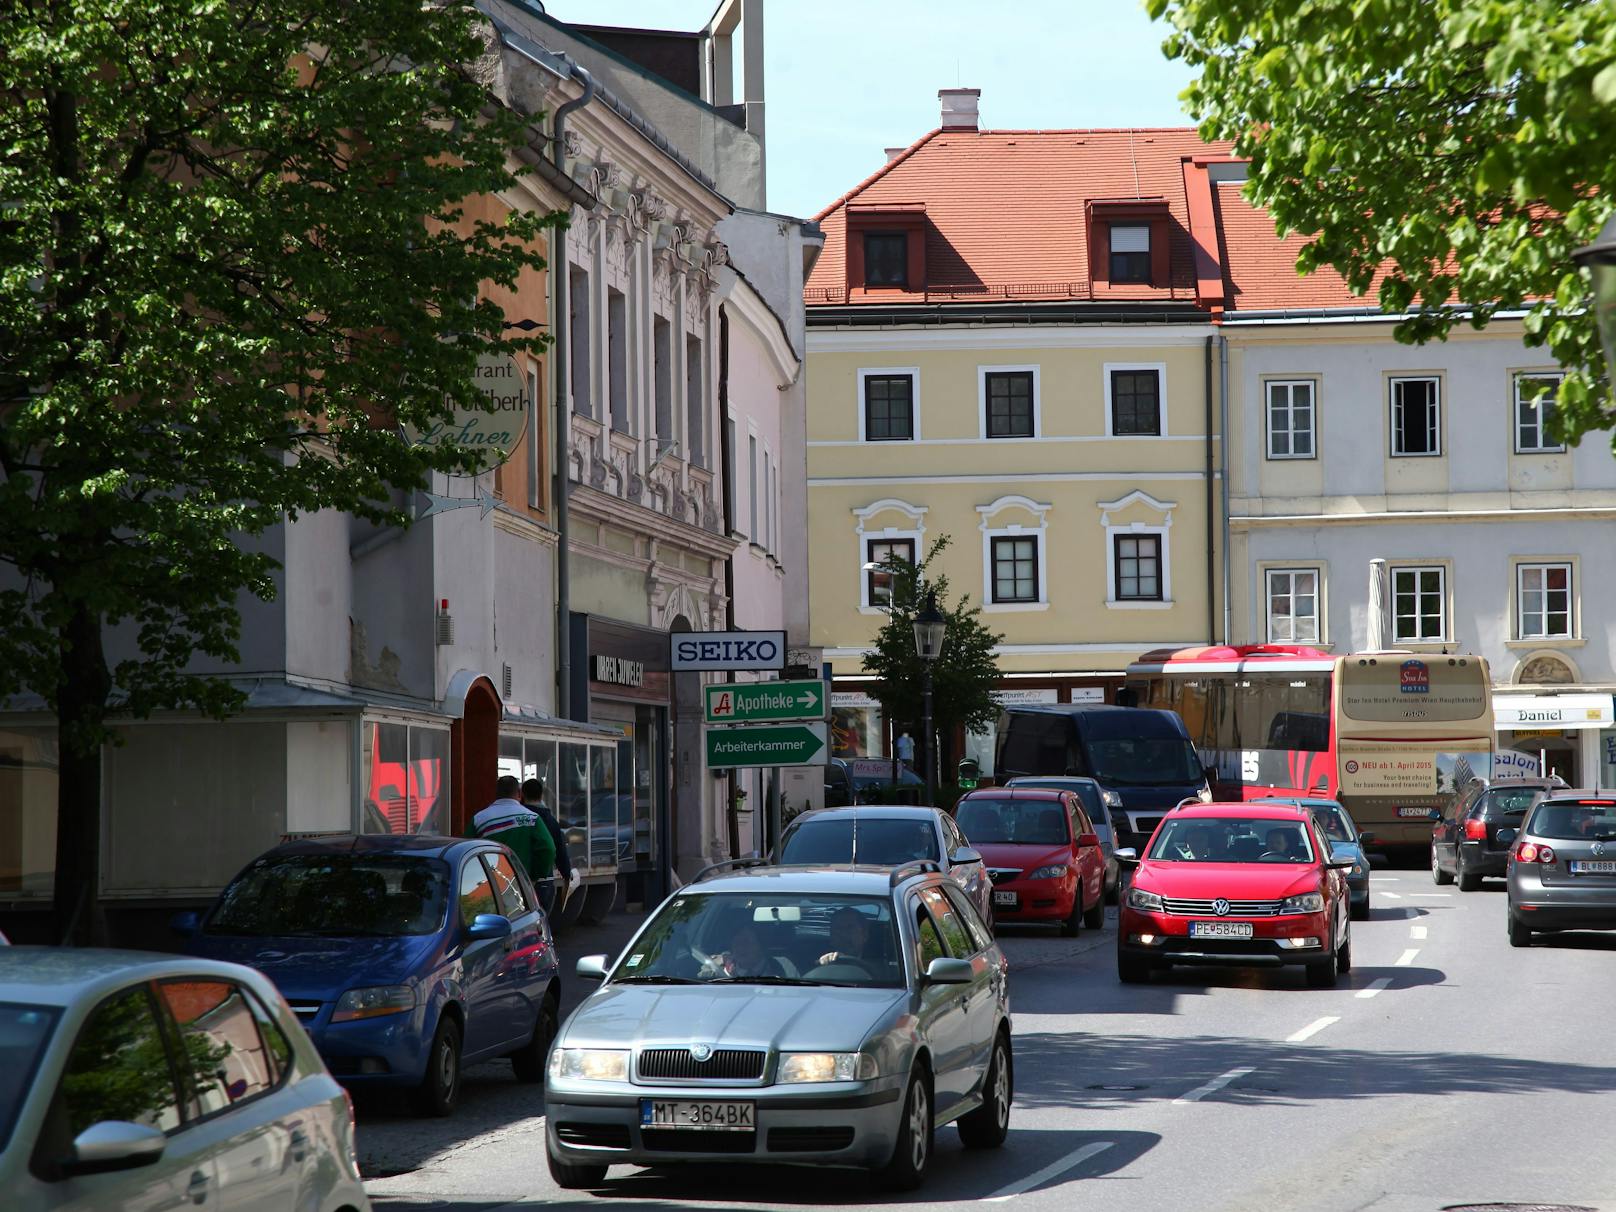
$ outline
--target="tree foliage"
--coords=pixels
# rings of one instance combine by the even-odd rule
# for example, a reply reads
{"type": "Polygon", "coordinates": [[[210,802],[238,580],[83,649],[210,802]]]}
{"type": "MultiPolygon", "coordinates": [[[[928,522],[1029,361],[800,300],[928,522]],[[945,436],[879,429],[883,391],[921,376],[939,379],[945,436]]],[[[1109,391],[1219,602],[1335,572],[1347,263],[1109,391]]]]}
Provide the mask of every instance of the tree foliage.
{"type": "MultiPolygon", "coordinates": [[[[294,7],[192,0],[22,0],[7,7],[0,81],[0,566],[0,698],[28,690],[43,696],[62,721],[62,802],[100,795],[91,766],[111,712],[187,707],[220,714],[240,701],[230,686],[189,672],[194,654],[236,661],[241,594],[273,597],[275,560],[251,540],[288,517],[328,508],[402,525],[406,499],[431,470],[470,469],[475,455],[452,447],[411,447],[399,439],[398,423],[426,427],[484,402],[472,379],[479,354],[541,345],[540,338],[508,338],[500,311],[478,297],[485,282],[512,287],[523,268],[543,266],[533,239],[553,217],[515,213],[502,225],[470,222],[460,204],[513,184],[508,158],[527,120],[507,112],[484,114],[487,93],[464,68],[485,51],[475,8],[458,0],[305,0],[294,7]]],[[[59,851],[58,885],[82,872],[59,851]]],[[[95,832],[81,812],[70,827],[95,832]]]]}
{"type": "Polygon", "coordinates": [[[951,539],[943,534],[930,547],[917,564],[892,554],[883,563],[883,571],[889,578],[891,597],[887,616],[863,662],[864,670],[879,679],[868,692],[881,703],[885,714],[891,721],[918,721],[922,718],[923,664],[916,651],[913,627],[915,616],[924,608],[927,592],[935,593],[937,606],[947,620],[944,642],[933,668],[934,727],[946,739],[957,728],[980,732],[997,718],[999,707],[991,695],[1001,677],[993,649],[1004,637],[983,625],[980,607],[972,604],[968,593],[950,604],[948,577],[932,571],[951,539]]]}
{"type": "Polygon", "coordinates": [[[1201,71],[1184,96],[1207,138],[1230,139],[1251,162],[1248,196],[1268,209],[1280,230],[1313,237],[1298,259],[1302,271],[1330,265],[1360,294],[1371,290],[1380,269],[1379,304],[1388,311],[1413,314],[1398,325],[1397,338],[1414,344],[1445,337],[1458,322],[1484,328],[1499,312],[1524,311],[1527,342],[1546,346],[1569,372],[1558,393],[1560,427],[1569,440],[1616,423],[1586,280],[1569,259],[1573,249],[1591,240],[1612,211],[1616,174],[1616,4],[1609,0],[1324,0],[1276,4],[1268,0],[1147,0],[1148,11],[1173,25],[1164,51],[1201,71]]]}

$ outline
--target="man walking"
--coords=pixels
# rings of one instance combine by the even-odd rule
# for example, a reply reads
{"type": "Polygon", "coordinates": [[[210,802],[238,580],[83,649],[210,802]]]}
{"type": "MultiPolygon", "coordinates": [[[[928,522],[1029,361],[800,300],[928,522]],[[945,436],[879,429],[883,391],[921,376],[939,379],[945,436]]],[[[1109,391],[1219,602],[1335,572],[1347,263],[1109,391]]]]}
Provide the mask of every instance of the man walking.
{"type": "MultiPolygon", "coordinates": [[[[523,803],[538,816],[553,842],[555,855],[554,870],[571,888],[576,888],[580,877],[571,859],[564,833],[555,817],[544,802],[545,785],[542,779],[530,778],[524,782],[521,789],[523,803]]],[[[537,886],[542,907],[548,915],[555,901],[556,891],[553,881],[547,880],[537,886]]]]}
{"type": "Polygon", "coordinates": [[[543,888],[549,884],[556,856],[554,841],[538,815],[517,798],[521,788],[520,780],[513,776],[501,776],[496,785],[496,799],[472,818],[469,836],[499,841],[514,852],[537,888],[543,888]]]}

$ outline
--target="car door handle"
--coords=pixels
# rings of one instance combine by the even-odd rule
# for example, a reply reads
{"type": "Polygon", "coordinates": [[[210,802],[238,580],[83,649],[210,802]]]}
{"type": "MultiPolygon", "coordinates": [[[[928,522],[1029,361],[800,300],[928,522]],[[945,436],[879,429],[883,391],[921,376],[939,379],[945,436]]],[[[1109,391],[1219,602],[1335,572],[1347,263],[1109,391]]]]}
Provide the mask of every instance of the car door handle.
{"type": "Polygon", "coordinates": [[[293,1161],[300,1164],[305,1160],[308,1150],[308,1138],[302,1130],[294,1130],[290,1139],[290,1150],[293,1161]]]}
{"type": "Polygon", "coordinates": [[[187,1190],[188,1199],[195,1205],[202,1205],[206,1200],[208,1195],[209,1179],[205,1172],[198,1170],[191,1175],[187,1190]]]}

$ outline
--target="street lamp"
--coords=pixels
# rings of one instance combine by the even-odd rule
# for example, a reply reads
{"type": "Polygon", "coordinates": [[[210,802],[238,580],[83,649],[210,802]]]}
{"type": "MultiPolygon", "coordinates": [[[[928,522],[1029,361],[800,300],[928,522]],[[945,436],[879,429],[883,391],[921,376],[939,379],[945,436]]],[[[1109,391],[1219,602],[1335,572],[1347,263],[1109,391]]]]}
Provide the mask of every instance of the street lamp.
{"type": "Polygon", "coordinates": [[[923,734],[925,749],[925,766],[924,781],[927,805],[935,802],[935,758],[934,753],[932,668],[940,652],[946,632],[946,618],[937,607],[934,591],[928,589],[923,609],[915,617],[912,624],[917,652],[923,671],[923,734]]]}
{"type": "Polygon", "coordinates": [[[1595,316],[1606,358],[1607,376],[1616,382],[1616,215],[1612,215],[1593,243],[1573,251],[1572,256],[1577,265],[1589,271],[1594,298],[1595,316]]]}

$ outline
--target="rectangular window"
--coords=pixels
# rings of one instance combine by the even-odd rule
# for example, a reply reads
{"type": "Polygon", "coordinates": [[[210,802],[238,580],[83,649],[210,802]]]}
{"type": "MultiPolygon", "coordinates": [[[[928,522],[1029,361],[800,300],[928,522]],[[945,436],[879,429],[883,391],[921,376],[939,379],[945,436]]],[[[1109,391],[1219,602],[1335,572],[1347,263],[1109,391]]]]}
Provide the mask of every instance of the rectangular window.
{"type": "Polygon", "coordinates": [[[866,569],[866,592],[867,604],[873,607],[887,607],[891,602],[893,576],[886,566],[890,560],[900,560],[912,565],[915,561],[916,545],[914,539],[873,539],[866,541],[866,563],[877,567],[866,569]]]}
{"type": "Polygon", "coordinates": [[[1392,424],[1392,456],[1440,456],[1440,382],[1434,377],[1394,379],[1390,380],[1392,424]]]}
{"type": "Polygon", "coordinates": [[[1568,638],[1572,636],[1572,567],[1565,563],[1521,564],[1517,566],[1518,620],[1518,639],[1568,638]]]}
{"type": "Polygon", "coordinates": [[[1565,446],[1551,435],[1551,420],[1555,413],[1557,392],[1562,376],[1543,374],[1515,375],[1515,452],[1520,453],[1547,453],[1564,451],[1565,446]]]}
{"type": "Polygon", "coordinates": [[[748,537],[755,543],[760,541],[759,520],[759,487],[758,442],[756,435],[749,435],[749,526],[748,537]]]}
{"type": "Polygon", "coordinates": [[[987,411],[987,436],[991,438],[1034,437],[1033,373],[1029,372],[989,372],[985,376],[987,411]]]}
{"type": "Polygon", "coordinates": [[[655,424],[656,450],[651,457],[665,449],[677,436],[675,432],[672,396],[672,330],[670,322],[660,317],[653,320],[653,343],[655,424]]]}
{"type": "Polygon", "coordinates": [[[1447,639],[1445,621],[1445,570],[1442,566],[1396,568],[1392,570],[1393,620],[1394,642],[1438,642],[1447,639]]]}
{"type": "Polygon", "coordinates": [[[1117,600],[1162,600],[1161,539],[1160,535],[1116,535],[1115,540],[1115,595],[1117,600]]]}
{"type": "Polygon", "coordinates": [[[590,288],[588,272],[572,266],[569,271],[568,311],[570,364],[568,377],[572,398],[572,410],[582,416],[593,416],[590,394],[590,288]]]}
{"type": "Polygon", "coordinates": [[[703,390],[703,366],[702,343],[698,337],[686,336],[686,394],[688,450],[687,459],[692,466],[706,468],[706,402],[703,390]]]}
{"type": "Polygon", "coordinates": [[[726,525],[733,527],[738,526],[736,464],[737,456],[737,444],[736,425],[733,417],[727,416],[724,421],[726,442],[723,454],[725,462],[724,470],[724,502],[726,513],[726,525]]]}
{"type": "Polygon", "coordinates": [[[1036,538],[1032,536],[994,537],[991,542],[993,601],[997,603],[1036,603],[1039,599],[1039,567],[1036,538]]]}
{"type": "Polygon", "coordinates": [[[913,392],[913,377],[908,375],[871,375],[863,378],[865,425],[865,438],[870,441],[911,440],[914,435],[913,392]]]}
{"type": "Polygon", "coordinates": [[[1317,569],[1269,569],[1266,574],[1268,609],[1267,639],[1269,643],[1311,643],[1320,640],[1319,588],[1319,573],[1317,569]]]}
{"type": "Polygon", "coordinates": [[[527,427],[528,453],[528,505],[532,508],[542,508],[545,503],[542,479],[545,467],[544,450],[541,445],[540,408],[540,388],[541,382],[538,363],[534,362],[529,370],[528,381],[528,399],[529,407],[527,427]]]}
{"type": "Polygon", "coordinates": [[[1159,436],[1161,432],[1160,415],[1160,379],[1158,370],[1112,370],[1111,375],[1111,393],[1113,416],[1112,433],[1118,436],[1159,436]]]}
{"type": "Polygon", "coordinates": [[[864,251],[865,285],[869,287],[906,287],[908,283],[907,268],[907,237],[904,233],[870,232],[863,235],[864,251]]]}
{"type": "Polygon", "coordinates": [[[1309,459],[1315,456],[1315,428],[1314,385],[1311,381],[1267,382],[1268,459],[1309,459]]]}
{"type": "Polygon", "coordinates": [[[1115,283],[1151,283],[1151,269],[1150,227],[1144,224],[1132,225],[1113,224],[1110,228],[1110,282],[1115,283]]]}
{"type": "Polygon", "coordinates": [[[611,426],[615,431],[632,434],[635,430],[631,413],[628,376],[626,299],[623,293],[613,289],[607,289],[607,363],[611,426]]]}
{"type": "Polygon", "coordinates": [[[763,457],[763,501],[765,546],[767,550],[773,551],[775,546],[775,520],[773,512],[773,481],[774,473],[771,454],[765,450],[763,457]]]}

